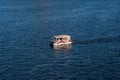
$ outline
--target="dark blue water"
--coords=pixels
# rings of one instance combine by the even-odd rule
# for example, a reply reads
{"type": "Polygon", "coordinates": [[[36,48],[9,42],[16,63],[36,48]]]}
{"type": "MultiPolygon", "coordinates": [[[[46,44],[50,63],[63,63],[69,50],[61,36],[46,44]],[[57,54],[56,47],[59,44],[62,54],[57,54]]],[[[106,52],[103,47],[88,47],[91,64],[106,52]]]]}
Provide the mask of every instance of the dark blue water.
{"type": "Polygon", "coordinates": [[[120,80],[120,0],[0,0],[0,80],[120,80]],[[49,43],[51,37],[59,34],[67,34],[71,35],[72,39],[74,42],[72,45],[61,48],[50,48],[49,43]]]}

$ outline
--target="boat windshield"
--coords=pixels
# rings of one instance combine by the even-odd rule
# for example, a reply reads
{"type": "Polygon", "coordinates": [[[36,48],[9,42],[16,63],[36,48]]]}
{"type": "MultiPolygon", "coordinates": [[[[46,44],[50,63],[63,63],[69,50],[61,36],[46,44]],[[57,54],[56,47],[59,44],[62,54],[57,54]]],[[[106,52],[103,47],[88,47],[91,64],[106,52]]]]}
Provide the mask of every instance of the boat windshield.
{"type": "Polygon", "coordinates": [[[52,38],[53,41],[63,40],[63,38],[52,38]]]}

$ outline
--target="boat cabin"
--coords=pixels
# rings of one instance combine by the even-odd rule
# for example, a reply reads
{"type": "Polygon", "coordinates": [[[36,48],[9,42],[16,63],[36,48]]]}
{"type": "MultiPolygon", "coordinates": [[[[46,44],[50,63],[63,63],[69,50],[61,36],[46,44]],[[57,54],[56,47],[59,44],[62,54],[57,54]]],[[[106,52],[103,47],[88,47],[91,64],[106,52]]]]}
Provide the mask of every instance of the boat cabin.
{"type": "Polygon", "coordinates": [[[56,45],[67,44],[71,44],[72,43],[70,35],[56,35],[58,36],[54,36],[52,41],[51,42],[52,45],[56,45]]]}

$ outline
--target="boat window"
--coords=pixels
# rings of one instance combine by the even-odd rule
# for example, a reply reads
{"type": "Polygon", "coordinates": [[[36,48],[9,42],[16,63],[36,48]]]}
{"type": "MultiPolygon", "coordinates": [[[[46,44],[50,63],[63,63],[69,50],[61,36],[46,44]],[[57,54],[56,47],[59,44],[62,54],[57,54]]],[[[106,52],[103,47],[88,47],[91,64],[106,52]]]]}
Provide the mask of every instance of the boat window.
{"type": "Polygon", "coordinates": [[[62,38],[57,38],[57,40],[62,40],[62,38]]]}

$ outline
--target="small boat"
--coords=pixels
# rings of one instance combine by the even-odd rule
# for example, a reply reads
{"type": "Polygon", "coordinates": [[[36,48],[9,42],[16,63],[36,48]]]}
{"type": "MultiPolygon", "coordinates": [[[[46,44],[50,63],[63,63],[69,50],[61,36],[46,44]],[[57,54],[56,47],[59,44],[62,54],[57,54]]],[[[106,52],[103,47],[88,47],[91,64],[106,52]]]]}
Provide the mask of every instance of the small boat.
{"type": "Polygon", "coordinates": [[[72,41],[70,35],[56,35],[58,36],[53,36],[53,40],[49,43],[53,46],[62,45],[72,44],[72,41]]]}

